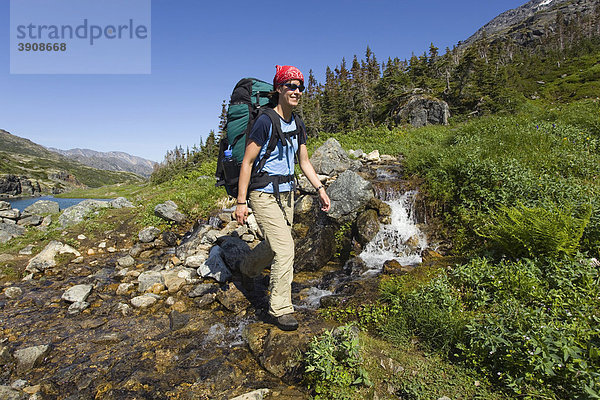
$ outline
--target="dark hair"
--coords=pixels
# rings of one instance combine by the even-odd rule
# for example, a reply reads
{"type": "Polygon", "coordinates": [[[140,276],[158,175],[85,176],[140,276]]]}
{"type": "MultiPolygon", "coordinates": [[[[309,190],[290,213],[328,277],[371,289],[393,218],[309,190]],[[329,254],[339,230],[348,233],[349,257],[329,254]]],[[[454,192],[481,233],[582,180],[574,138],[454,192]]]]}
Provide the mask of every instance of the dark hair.
{"type": "Polygon", "coordinates": [[[277,106],[279,98],[279,94],[275,89],[271,91],[270,91],[268,95],[269,99],[269,105],[271,105],[273,107],[277,106]]]}

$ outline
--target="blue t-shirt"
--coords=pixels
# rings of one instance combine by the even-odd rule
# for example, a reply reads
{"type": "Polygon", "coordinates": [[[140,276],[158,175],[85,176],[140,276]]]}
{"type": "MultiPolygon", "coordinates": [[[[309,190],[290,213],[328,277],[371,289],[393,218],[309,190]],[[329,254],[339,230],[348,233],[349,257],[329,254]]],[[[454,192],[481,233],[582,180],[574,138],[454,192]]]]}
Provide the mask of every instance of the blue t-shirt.
{"type": "MultiPolygon", "coordinates": [[[[294,136],[291,141],[292,145],[288,142],[285,147],[280,139],[275,148],[267,160],[262,170],[257,172],[265,171],[271,176],[278,175],[285,176],[294,174],[294,156],[300,144],[306,144],[306,128],[300,120],[300,126],[301,130],[298,135],[294,136]]],[[[266,153],[268,143],[272,133],[272,125],[270,117],[265,114],[261,114],[255,122],[250,133],[250,139],[261,147],[259,154],[255,161],[256,166],[266,153]]],[[[280,117],[281,128],[283,133],[296,131],[296,122],[293,116],[289,123],[280,117]]],[[[293,182],[279,183],[279,192],[287,192],[293,190],[293,182]]],[[[273,187],[273,183],[269,183],[266,187],[255,190],[274,193],[273,187]]]]}

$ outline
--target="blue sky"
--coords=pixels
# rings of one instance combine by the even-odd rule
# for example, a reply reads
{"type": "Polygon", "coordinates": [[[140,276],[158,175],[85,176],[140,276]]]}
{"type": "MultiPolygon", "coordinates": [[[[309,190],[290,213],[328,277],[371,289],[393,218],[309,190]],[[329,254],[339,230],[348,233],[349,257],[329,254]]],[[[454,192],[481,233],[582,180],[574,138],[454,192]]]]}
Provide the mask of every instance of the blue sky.
{"type": "MultiPolygon", "coordinates": [[[[235,84],[241,77],[252,76],[268,81],[272,79],[276,64],[298,66],[306,76],[311,68],[319,81],[323,82],[326,66],[338,66],[343,56],[350,62],[354,54],[362,58],[368,44],[380,62],[390,57],[409,58],[413,52],[418,55],[428,50],[431,41],[442,51],[468,37],[498,14],[524,4],[526,0],[459,0],[401,1],[397,0],[319,1],[281,2],[258,0],[250,11],[248,1],[151,0],[151,74],[10,74],[10,9],[8,0],[0,0],[0,128],[45,146],[63,149],[86,148],[101,151],[122,151],[160,162],[167,151],[181,144],[184,148],[198,143],[212,129],[217,130],[222,101],[228,99],[235,84]]],[[[62,0],[45,0],[57,3],[62,0]]]]}

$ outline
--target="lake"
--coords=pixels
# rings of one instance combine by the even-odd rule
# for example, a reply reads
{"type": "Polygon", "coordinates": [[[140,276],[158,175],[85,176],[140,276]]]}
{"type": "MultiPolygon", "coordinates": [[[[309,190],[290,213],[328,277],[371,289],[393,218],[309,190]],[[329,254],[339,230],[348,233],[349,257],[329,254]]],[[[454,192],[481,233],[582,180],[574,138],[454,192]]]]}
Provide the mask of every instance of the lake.
{"type": "MultiPolygon", "coordinates": [[[[8,201],[11,205],[11,207],[23,211],[25,208],[39,200],[48,200],[57,202],[59,204],[60,210],[64,210],[64,209],[77,204],[86,199],[82,198],[56,198],[52,196],[42,196],[38,197],[17,198],[5,199],[0,199],[1,200],[8,201]]],[[[113,199],[94,199],[96,200],[105,201],[109,201],[113,199]]]]}

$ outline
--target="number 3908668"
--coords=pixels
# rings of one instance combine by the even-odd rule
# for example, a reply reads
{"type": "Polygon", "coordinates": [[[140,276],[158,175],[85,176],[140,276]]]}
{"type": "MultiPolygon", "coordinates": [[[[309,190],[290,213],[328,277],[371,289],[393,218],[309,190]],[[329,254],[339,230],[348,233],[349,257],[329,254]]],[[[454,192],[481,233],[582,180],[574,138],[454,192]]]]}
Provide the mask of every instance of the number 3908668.
{"type": "Polygon", "coordinates": [[[18,51],[38,51],[42,52],[47,51],[49,52],[54,51],[58,52],[59,51],[66,51],[67,48],[66,43],[18,43],[18,51]]]}

